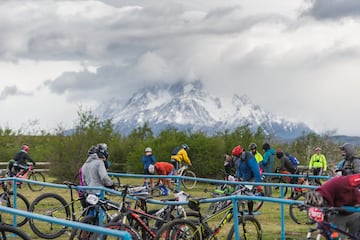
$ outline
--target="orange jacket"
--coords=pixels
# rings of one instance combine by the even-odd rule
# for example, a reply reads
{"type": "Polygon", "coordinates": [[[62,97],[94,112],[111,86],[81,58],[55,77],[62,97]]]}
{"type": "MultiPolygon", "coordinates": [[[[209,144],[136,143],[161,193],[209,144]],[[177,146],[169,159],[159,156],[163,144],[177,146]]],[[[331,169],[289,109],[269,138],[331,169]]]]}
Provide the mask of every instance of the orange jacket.
{"type": "Polygon", "coordinates": [[[154,166],[156,170],[158,175],[168,175],[173,172],[174,168],[174,167],[171,163],[165,162],[156,162],[154,165],[154,166]]]}

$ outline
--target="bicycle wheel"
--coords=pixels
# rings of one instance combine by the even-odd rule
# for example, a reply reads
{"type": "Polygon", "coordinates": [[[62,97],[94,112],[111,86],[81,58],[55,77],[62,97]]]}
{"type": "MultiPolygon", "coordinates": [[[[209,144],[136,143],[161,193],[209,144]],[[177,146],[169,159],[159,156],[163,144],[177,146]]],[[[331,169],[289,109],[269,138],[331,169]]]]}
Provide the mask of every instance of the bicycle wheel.
{"type": "MultiPolygon", "coordinates": [[[[70,235],[69,240],[80,239],[81,239],[85,240],[90,239],[93,234],[94,233],[90,232],[81,229],[75,228],[73,228],[70,235]]],[[[98,218],[94,216],[84,216],[86,217],[82,218],[80,222],[82,223],[94,225],[98,225],[98,218]]]]}
{"type": "Polygon", "coordinates": [[[228,206],[230,204],[232,204],[230,199],[226,201],[211,202],[210,204],[206,211],[206,216],[210,216],[215,214],[217,213],[228,206]]]}
{"type": "MultiPolygon", "coordinates": [[[[103,226],[104,227],[115,230],[124,231],[128,232],[130,235],[132,240],[140,240],[142,239],[137,231],[132,228],[131,226],[125,224],[119,223],[117,223],[113,222],[115,223],[110,223],[103,226]]],[[[94,233],[90,239],[92,240],[103,239],[101,240],[106,240],[119,239],[119,238],[114,236],[101,234],[99,233],[94,233]]]]}
{"type": "MultiPolygon", "coordinates": [[[[31,180],[41,182],[45,182],[45,176],[40,172],[32,172],[28,175],[28,179],[31,180]]],[[[31,191],[35,191],[34,192],[43,190],[45,186],[43,185],[32,183],[28,182],[28,186],[31,191]]]]}
{"type": "MultiPolygon", "coordinates": [[[[17,193],[16,202],[16,209],[27,211],[29,210],[30,204],[26,197],[19,193],[17,193]]],[[[5,206],[13,208],[13,204],[14,200],[12,191],[8,192],[5,192],[0,194],[1,204],[3,206],[5,206]]],[[[10,213],[2,212],[1,214],[1,218],[3,223],[9,225],[13,225],[14,217],[14,215],[10,213]]],[[[25,217],[20,215],[16,215],[16,226],[19,227],[24,225],[28,220],[29,219],[25,217]]]]}
{"type": "Polygon", "coordinates": [[[0,227],[0,239],[6,240],[7,239],[18,239],[29,240],[31,239],[30,236],[19,229],[5,224],[1,224],[0,227]]]}
{"type": "MultiPolygon", "coordinates": [[[[305,209],[299,208],[297,204],[290,204],[289,207],[289,213],[291,218],[295,223],[300,224],[313,224],[314,222],[315,221],[309,218],[307,209],[305,209]]],[[[305,193],[301,193],[301,194],[297,196],[294,200],[303,201],[305,200],[305,193]]]]}
{"type": "MultiPolygon", "coordinates": [[[[186,189],[193,189],[196,185],[197,181],[196,180],[182,179],[181,180],[181,181],[183,185],[186,189]]],[[[182,174],[182,176],[189,177],[197,178],[196,177],[196,176],[194,172],[190,170],[185,170],[182,174]]]]}
{"type": "Polygon", "coordinates": [[[179,239],[183,240],[184,239],[201,240],[202,238],[201,232],[199,230],[196,224],[192,221],[185,219],[176,219],[172,221],[171,221],[160,228],[156,235],[155,240],[168,240],[179,239]]]}
{"type": "MultiPolygon", "coordinates": [[[[55,218],[62,219],[71,220],[70,213],[70,209],[68,203],[60,195],[52,193],[44,193],[35,199],[30,206],[29,211],[35,213],[53,217],[55,218]]],[[[52,239],[56,238],[62,235],[67,229],[67,227],[56,224],[50,222],[42,221],[34,219],[30,219],[29,223],[32,230],[35,234],[41,238],[52,239]]]]}
{"type": "MultiPolygon", "coordinates": [[[[245,240],[261,240],[262,238],[262,231],[261,226],[259,222],[255,217],[247,215],[248,216],[239,216],[239,220],[238,231],[240,239],[245,240]]],[[[235,239],[235,227],[234,224],[231,228],[227,237],[227,240],[230,240],[235,239]]]]}

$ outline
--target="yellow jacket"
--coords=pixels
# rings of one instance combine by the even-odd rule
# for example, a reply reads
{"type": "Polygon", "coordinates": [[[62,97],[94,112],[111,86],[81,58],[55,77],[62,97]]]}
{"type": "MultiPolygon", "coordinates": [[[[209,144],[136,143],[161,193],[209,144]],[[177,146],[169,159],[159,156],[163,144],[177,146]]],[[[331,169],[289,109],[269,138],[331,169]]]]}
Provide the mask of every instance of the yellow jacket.
{"type": "Polygon", "coordinates": [[[259,163],[263,160],[263,157],[257,150],[254,156],[258,164],[259,163]]]}
{"type": "Polygon", "coordinates": [[[325,155],[321,154],[314,153],[311,157],[309,165],[309,169],[316,168],[323,168],[323,171],[326,171],[327,169],[327,161],[325,155]]]}
{"type": "Polygon", "coordinates": [[[180,164],[183,161],[190,166],[192,165],[191,160],[189,158],[187,153],[185,149],[181,148],[177,153],[176,155],[172,155],[171,158],[172,159],[178,161],[180,164]]]}

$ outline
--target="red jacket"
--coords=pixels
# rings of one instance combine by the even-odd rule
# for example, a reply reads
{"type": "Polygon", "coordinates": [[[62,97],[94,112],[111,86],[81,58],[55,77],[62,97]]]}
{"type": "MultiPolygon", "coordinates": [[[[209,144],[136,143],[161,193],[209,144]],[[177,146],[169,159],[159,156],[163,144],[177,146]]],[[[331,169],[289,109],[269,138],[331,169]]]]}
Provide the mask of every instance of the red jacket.
{"type": "Polygon", "coordinates": [[[360,204],[360,194],[358,186],[352,186],[350,183],[351,175],[347,176],[341,176],[335,177],[325,182],[323,185],[316,189],[327,201],[330,207],[355,206],[354,205],[360,204]]]}
{"type": "Polygon", "coordinates": [[[159,176],[160,175],[168,175],[173,172],[174,168],[174,167],[171,163],[165,162],[156,162],[154,165],[156,170],[159,176]]]}

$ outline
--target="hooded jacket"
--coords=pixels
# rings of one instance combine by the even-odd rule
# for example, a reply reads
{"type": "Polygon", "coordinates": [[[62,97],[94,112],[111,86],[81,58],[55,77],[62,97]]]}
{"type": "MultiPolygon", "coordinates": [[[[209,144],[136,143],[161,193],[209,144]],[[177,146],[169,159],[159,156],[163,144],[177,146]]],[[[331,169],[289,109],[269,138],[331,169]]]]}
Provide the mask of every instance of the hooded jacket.
{"type": "Polygon", "coordinates": [[[260,163],[260,166],[263,168],[264,172],[271,173],[275,172],[274,171],[275,157],[275,150],[272,148],[270,148],[266,150],[264,154],[263,159],[260,163]]]}
{"type": "MultiPolygon", "coordinates": [[[[97,154],[93,153],[94,154],[89,154],[87,159],[85,163],[83,164],[82,169],[82,177],[84,186],[93,187],[109,187],[114,185],[113,181],[109,177],[103,160],[99,158],[97,154]]],[[[87,190],[88,193],[99,193],[99,190],[87,190]]]]}
{"type": "Polygon", "coordinates": [[[342,168],[342,175],[344,176],[353,174],[358,173],[360,173],[360,159],[356,157],[355,156],[355,150],[353,145],[348,143],[346,145],[345,143],[342,147],[344,150],[345,154],[344,158],[345,156],[344,162],[342,168]]]}

